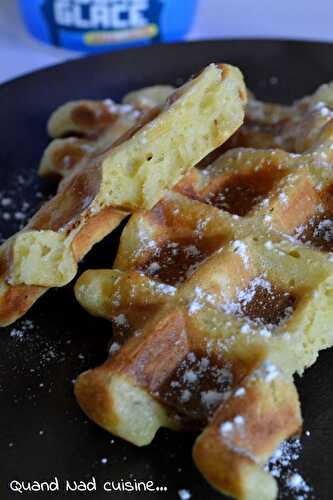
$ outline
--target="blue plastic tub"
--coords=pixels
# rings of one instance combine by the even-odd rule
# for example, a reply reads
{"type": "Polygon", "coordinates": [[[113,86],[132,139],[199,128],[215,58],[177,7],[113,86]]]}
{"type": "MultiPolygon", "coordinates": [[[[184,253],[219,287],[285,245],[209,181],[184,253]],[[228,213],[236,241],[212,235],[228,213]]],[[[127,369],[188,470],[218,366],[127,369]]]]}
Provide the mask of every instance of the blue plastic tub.
{"type": "Polygon", "coordinates": [[[22,14],[28,29],[35,37],[47,43],[68,49],[89,52],[95,52],[147,45],[152,43],[182,40],[188,31],[194,18],[198,0],[19,0],[22,14]]]}

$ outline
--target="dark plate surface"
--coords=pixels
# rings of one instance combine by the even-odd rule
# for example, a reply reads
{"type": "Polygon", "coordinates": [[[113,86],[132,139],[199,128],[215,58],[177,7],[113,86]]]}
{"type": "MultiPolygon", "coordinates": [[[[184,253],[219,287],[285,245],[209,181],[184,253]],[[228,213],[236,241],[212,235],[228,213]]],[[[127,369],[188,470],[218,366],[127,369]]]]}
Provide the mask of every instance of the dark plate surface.
{"type": "MultiPolygon", "coordinates": [[[[8,483],[13,480],[51,480],[57,475],[61,492],[52,494],[55,499],[86,495],[64,492],[64,480],[87,480],[94,476],[98,484],[98,490],[87,495],[90,499],[131,498],[133,493],[103,493],[102,484],[109,480],[155,481],[155,485],[167,486],[168,492],[140,494],[144,498],[176,499],[178,490],[185,488],[191,491],[193,499],[221,499],[205,482],[192,464],[191,455],[192,436],[160,431],[152,445],[141,449],[116,439],[86,419],[74,401],[72,380],[82,371],[100,363],[105,359],[111,332],[109,323],[91,317],[78,306],[69,287],[47,293],[23,319],[13,326],[2,330],[0,337],[0,498],[49,497],[46,493],[15,494],[9,491],[8,483]]],[[[288,102],[314,90],[319,84],[333,79],[333,47],[329,44],[242,40],[210,42],[163,46],[87,58],[35,73],[0,86],[1,133],[0,138],[0,234],[3,239],[13,233],[53,190],[38,179],[36,173],[39,158],[48,141],[45,131],[45,122],[53,109],[66,101],[81,98],[119,98],[129,90],[157,83],[178,83],[211,61],[224,61],[238,65],[244,72],[248,85],[260,98],[288,102]]],[[[313,497],[323,500],[332,499],[333,481],[333,399],[332,390],[333,370],[333,351],[329,350],[321,354],[316,365],[307,371],[302,381],[297,381],[303,408],[304,426],[312,435],[302,438],[302,452],[295,466],[313,489],[313,497]]],[[[117,247],[118,231],[93,250],[81,267],[110,267],[117,247]]],[[[283,498],[297,498],[288,491],[282,490],[283,498]]]]}

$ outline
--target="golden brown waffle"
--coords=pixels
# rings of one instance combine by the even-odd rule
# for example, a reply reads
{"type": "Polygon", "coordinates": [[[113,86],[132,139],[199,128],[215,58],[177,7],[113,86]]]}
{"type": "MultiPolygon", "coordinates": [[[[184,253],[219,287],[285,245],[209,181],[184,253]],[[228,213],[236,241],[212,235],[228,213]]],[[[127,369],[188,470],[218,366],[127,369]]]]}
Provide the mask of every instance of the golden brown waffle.
{"type": "MultiPolygon", "coordinates": [[[[155,205],[168,189],[172,188],[193,166],[210,152],[227,140],[239,127],[243,121],[246,96],[242,75],[238,69],[228,65],[211,64],[197,76],[178,89],[167,101],[162,110],[145,113],[141,121],[109,147],[95,155],[86,155],[65,178],[56,196],[43,206],[24,229],[5,242],[0,251],[0,325],[8,325],[20,316],[50,287],[64,286],[76,275],[78,262],[90,249],[97,242],[112,231],[128,214],[142,208],[150,208],[155,205]]],[[[50,129],[60,129],[53,124],[50,129]]],[[[73,108],[69,105],[70,115],[73,108]]]]}
{"type": "Polygon", "coordinates": [[[259,101],[250,93],[249,97],[244,125],[241,128],[230,140],[226,147],[237,147],[241,146],[259,148],[280,148],[290,152],[300,153],[308,149],[310,145],[323,125],[333,118],[333,83],[323,85],[312,95],[297,101],[292,106],[284,106],[277,104],[267,103],[259,101]]]}
{"type": "Polygon", "coordinates": [[[39,171],[41,176],[52,177],[63,177],[73,170],[76,165],[86,156],[96,156],[111,146],[125,133],[140,122],[147,113],[158,112],[162,109],[167,98],[176,90],[168,85],[148,87],[132,93],[125,96],[121,105],[109,99],[103,101],[83,100],[70,102],[57,109],[51,116],[48,123],[48,133],[54,139],[46,149],[41,160],[39,171]]]}
{"type": "MultiPolygon", "coordinates": [[[[69,173],[84,156],[97,154],[113,143],[142,118],[142,114],[160,109],[175,89],[167,85],[157,85],[132,92],[125,96],[120,105],[109,99],[102,101],[78,101],[65,104],[54,112],[49,121],[48,128],[50,136],[55,138],[44,152],[39,171],[42,176],[62,177],[69,173]]],[[[316,135],[323,125],[333,118],[333,84],[321,85],[314,94],[297,101],[291,107],[258,101],[249,91],[244,125],[220,149],[212,153],[211,158],[204,159],[204,165],[217,158],[221,152],[234,147],[280,148],[290,152],[302,152],[309,148],[316,135]]]]}
{"type": "MultiPolygon", "coordinates": [[[[75,386],[76,397],[83,410],[102,427],[140,446],[150,443],[158,428],[164,426],[179,430],[196,429],[202,431],[194,445],[193,456],[198,468],[214,487],[237,498],[255,500],[276,498],[277,492],[275,481],[262,467],[280,442],[296,433],[302,427],[297,392],[292,381],[293,372],[300,373],[315,361],[319,350],[333,345],[333,293],[333,208],[332,204],[333,120],[309,133],[309,147],[301,155],[279,150],[234,149],[227,152],[203,171],[194,170],[152,209],[133,215],[124,230],[113,270],[88,271],[81,276],[75,287],[77,299],[90,313],[113,320],[114,336],[109,359],[101,366],[80,375],[75,386]]],[[[322,110],[312,110],[314,118],[322,110]]]]}

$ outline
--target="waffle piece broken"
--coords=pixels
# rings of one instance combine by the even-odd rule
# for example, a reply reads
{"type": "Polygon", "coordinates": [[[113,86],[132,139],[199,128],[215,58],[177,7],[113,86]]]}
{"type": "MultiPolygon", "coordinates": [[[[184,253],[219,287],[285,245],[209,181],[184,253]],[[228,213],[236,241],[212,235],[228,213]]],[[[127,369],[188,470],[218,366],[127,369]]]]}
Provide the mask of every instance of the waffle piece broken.
{"type": "MultiPolygon", "coordinates": [[[[42,176],[63,177],[86,155],[94,155],[113,143],[142,118],[142,114],[162,107],[165,101],[175,89],[167,85],[157,85],[132,92],[125,96],[122,104],[118,105],[109,99],[102,101],[79,101],[69,103],[59,108],[50,118],[48,127],[50,136],[55,138],[44,153],[39,170],[42,176]]],[[[224,151],[234,147],[279,148],[291,152],[302,152],[309,148],[315,140],[319,130],[333,117],[333,84],[321,85],[314,94],[296,101],[290,106],[286,106],[258,101],[249,90],[244,124],[240,128],[223,146],[202,161],[204,167],[218,157],[224,151]]]]}
{"type": "Polygon", "coordinates": [[[193,449],[194,461],[207,480],[220,491],[241,499],[274,499],[277,495],[276,482],[262,467],[280,442],[298,432],[302,423],[297,393],[292,381],[294,372],[301,373],[316,360],[319,351],[333,344],[331,324],[333,319],[333,266],[330,252],[333,248],[332,213],[331,201],[333,124],[329,121],[317,133],[308,150],[299,155],[279,150],[236,149],[228,151],[203,171],[193,170],[151,210],[142,211],[133,215],[124,230],[113,270],[86,271],[75,286],[77,300],[92,314],[112,320],[114,333],[109,359],[101,366],[83,373],[76,382],[75,391],[78,402],[87,415],[110,432],[140,446],[150,443],[159,427],[163,426],[178,430],[201,430],[193,449]]]}
{"type": "Polygon", "coordinates": [[[117,104],[109,99],[102,101],[84,100],[67,103],[56,110],[51,116],[48,123],[48,133],[54,139],[46,149],[41,160],[39,170],[40,176],[59,178],[63,177],[73,170],[76,165],[86,156],[96,156],[110,147],[130,129],[140,123],[141,119],[148,113],[157,112],[161,110],[167,98],[176,90],[172,87],[167,85],[149,87],[130,93],[123,98],[123,104],[117,104]]]}
{"type": "Polygon", "coordinates": [[[63,286],[75,276],[78,262],[90,249],[97,242],[112,231],[128,213],[144,208],[150,208],[198,162],[211,151],[228,139],[242,123],[246,98],[242,76],[238,69],[228,65],[211,64],[198,75],[175,92],[154,119],[148,114],[140,124],[126,134],[117,144],[96,156],[84,158],[76,170],[66,177],[65,182],[56,196],[42,207],[23,230],[4,243],[0,251],[1,286],[0,307],[0,325],[8,325],[23,314],[48,287],[63,286]]]}

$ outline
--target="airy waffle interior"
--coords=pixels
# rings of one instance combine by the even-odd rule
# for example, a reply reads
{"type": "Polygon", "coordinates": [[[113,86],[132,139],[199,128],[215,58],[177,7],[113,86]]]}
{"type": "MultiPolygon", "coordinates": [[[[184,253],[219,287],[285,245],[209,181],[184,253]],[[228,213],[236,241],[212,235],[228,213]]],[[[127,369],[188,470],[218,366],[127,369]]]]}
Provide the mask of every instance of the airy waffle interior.
{"type": "Polygon", "coordinates": [[[76,297],[90,313],[113,320],[114,335],[109,358],[102,366],[81,375],[76,383],[76,396],[85,413],[106,429],[138,445],[150,443],[158,427],[165,426],[175,429],[204,429],[194,445],[193,456],[198,467],[211,484],[222,491],[238,498],[257,499],[275,498],[277,493],[275,481],[262,467],[279,443],[299,430],[301,421],[298,399],[291,375],[314,363],[319,350],[333,345],[333,266],[330,252],[333,246],[330,193],[332,189],[332,123],[319,117],[326,115],[320,106],[309,111],[318,127],[310,130],[305,151],[296,154],[280,150],[235,149],[228,151],[203,170],[194,170],[152,209],[134,214],[124,230],[113,270],[86,271],[76,284],[76,297]]]}

